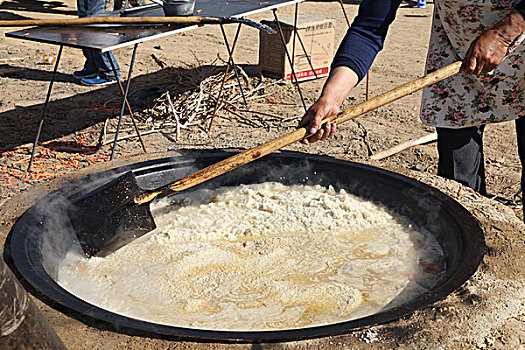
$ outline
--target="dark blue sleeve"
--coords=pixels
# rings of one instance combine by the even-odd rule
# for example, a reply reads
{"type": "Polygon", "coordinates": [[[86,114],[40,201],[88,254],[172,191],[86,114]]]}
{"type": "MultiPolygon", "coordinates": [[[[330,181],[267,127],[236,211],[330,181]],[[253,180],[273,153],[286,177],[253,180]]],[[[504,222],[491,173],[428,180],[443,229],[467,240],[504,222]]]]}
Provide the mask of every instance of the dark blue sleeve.
{"type": "Polygon", "coordinates": [[[359,8],[358,14],[346,34],[337,51],[331,67],[333,69],[339,66],[346,66],[352,69],[358,76],[360,81],[365,76],[377,54],[382,48],[389,26],[394,19],[401,0],[363,0],[359,8]]]}
{"type": "Polygon", "coordinates": [[[515,8],[517,10],[524,16],[525,16],[525,0],[523,0],[517,4],[515,8]]]}

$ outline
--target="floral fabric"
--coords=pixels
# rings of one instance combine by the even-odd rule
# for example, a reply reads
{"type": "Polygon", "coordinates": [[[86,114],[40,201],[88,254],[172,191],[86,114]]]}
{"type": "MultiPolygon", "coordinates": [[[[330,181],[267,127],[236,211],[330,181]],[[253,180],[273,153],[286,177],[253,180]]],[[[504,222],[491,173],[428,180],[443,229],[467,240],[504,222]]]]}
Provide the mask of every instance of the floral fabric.
{"type": "MultiPolygon", "coordinates": [[[[483,73],[478,77],[461,73],[424,89],[421,111],[421,119],[426,125],[451,128],[464,127],[511,120],[525,116],[525,32],[515,40],[501,64],[491,72],[483,73]]],[[[435,5],[433,25],[427,60],[427,73],[436,70],[463,58],[472,41],[498,21],[507,15],[520,0],[436,0],[435,5]]]]}

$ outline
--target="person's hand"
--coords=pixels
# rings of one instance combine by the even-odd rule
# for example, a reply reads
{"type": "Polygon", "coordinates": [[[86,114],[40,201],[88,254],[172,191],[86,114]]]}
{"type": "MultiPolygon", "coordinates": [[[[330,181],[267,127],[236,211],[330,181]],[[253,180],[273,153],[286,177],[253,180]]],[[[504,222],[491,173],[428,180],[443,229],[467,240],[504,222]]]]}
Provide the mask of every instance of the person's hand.
{"type": "Polygon", "coordinates": [[[483,72],[487,72],[491,71],[499,65],[505,56],[510,42],[506,41],[499,31],[492,29],[484,33],[474,40],[469,48],[463,61],[463,67],[466,73],[478,76],[483,72]]]}
{"type": "Polygon", "coordinates": [[[321,140],[325,140],[333,135],[336,130],[336,124],[328,122],[321,126],[321,121],[327,117],[338,112],[339,112],[339,105],[334,101],[329,98],[321,97],[308,109],[299,124],[299,127],[305,127],[311,136],[302,140],[301,143],[306,144],[312,143],[321,140]]]}
{"type": "Polygon", "coordinates": [[[495,24],[493,28],[485,32],[472,42],[463,61],[463,68],[466,73],[479,76],[481,72],[487,72],[491,71],[499,65],[505,56],[509,47],[512,43],[525,29],[525,16],[518,11],[514,9],[500,21],[495,24]]]}
{"type": "Polygon", "coordinates": [[[336,130],[336,123],[326,123],[321,126],[321,121],[332,114],[338,113],[341,105],[350,91],[358,83],[358,75],[351,69],[344,66],[339,66],[332,70],[324,86],[320,97],[307,111],[300,122],[298,127],[306,127],[309,136],[300,141],[304,144],[312,143],[321,140],[325,140],[333,135],[336,130]]]}

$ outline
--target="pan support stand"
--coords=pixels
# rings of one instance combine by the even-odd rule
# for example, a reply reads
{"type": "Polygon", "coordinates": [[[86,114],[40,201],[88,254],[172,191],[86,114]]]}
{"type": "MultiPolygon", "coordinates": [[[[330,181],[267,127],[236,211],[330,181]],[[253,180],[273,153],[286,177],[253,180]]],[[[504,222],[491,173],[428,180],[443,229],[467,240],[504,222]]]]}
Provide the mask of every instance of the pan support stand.
{"type": "MultiPolygon", "coordinates": [[[[210,135],[213,124],[214,118],[216,114],[221,103],[222,94],[224,89],[224,85],[228,75],[229,70],[232,65],[235,67],[233,60],[233,55],[239,35],[242,23],[239,23],[235,35],[232,45],[231,50],[229,49],[229,45],[226,38],[222,24],[221,25],[221,29],[223,32],[224,37],[227,49],[228,49],[229,57],[227,63],[226,68],[221,84],[216,101],[212,115],[210,120],[210,124],[207,131],[210,135]]],[[[241,86],[241,89],[245,104],[247,104],[244,95],[244,93],[241,86]]],[[[240,87],[240,81],[238,75],[237,77],[240,87]]],[[[237,74],[236,68],[234,69],[237,74]]]]}
{"type": "Polygon", "coordinates": [[[31,170],[40,136],[43,126],[46,115],[49,102],[53,86],[56,76],[57,70],[61,57],[63,49],[63,45],[60,45],[57,56],[51,80],[49,85],[47,94],[42,113],[36,137],[33,146],[27,171],[28,174],[31,170]]]}
{"type": "MultiPolygon", "coordinates": [[[[317,74],[314,68],[305,46],[297,30],[298,4],[295,4],[294,26],[293,37],[293,56],[290,55],[287,47],[285,38],[276,13],[275,9],[272,10],[278,29],[283,47],[284,47],[286,55],[292,71],[293,79],[298,91],[305,113],[307,110],[306,104],[295,72],[294,65],[296,38],[299,42],[315,78],[318,78],[317,74]]],[[[234,49],[238,40],[241,24],[239,23],[232,45],[231,49],[222,23],[220,26],[227,51],[229,56],[226,68],[218,95],[207,132],[210,134],[212,129],[213,121],[220,105],[224,86],[230,67],[233,67],[235,74],[243,100],[244,104],[247,105],[247,100],[241,82],[237,66],[233,58],[234,49]]]]}
{"type": "MultiPolygon", "coordinates": [[[[130,66],[128,74],[128,79],[127,79],[121,111],[118,122],[114,140],[111,152],[110,160],[113,160],[119,134],[122,120],[123,116],[126,106],[132,74],[134,63],[135,61],[138,44],[135,44],[133,50],[130,66]]],[[[116,77],[119,82],[118,74],[116,77]]],[[[131,114],[131,109],[130,112],[131,114]]]]}
{"type": "MultiPolygon", "coordinates": [[[[305,102],[296,74],[293,64],[293,62],[287,47],[286,42],[283,31],[276,12],[276,9],[272,9],[274,17],[281,39],[282,44],[285,51],[286,56],[290,65],[293,78],[299,94],[301,99],[302,104],[305,111],[306,113],[307,109],[305,102]]],[[[294,33],[296,33],[296,30],[294,30],[294,33]]]]}

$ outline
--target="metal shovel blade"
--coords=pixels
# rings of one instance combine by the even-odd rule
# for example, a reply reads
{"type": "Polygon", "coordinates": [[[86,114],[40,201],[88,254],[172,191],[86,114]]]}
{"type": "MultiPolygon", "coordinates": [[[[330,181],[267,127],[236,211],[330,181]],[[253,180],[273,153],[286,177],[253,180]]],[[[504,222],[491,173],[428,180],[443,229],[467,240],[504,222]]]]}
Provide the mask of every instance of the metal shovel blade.
{"type": "Polygon", "coordinates": [[[82,248],[87,257],[96,256],[106,256],[132,241],[156,228],[155,223],[148,204],[140,205],[133,205],[133,198],[145,192],[138,185],[132,172],[128,172],[122,176],[79,199],[75,201],[69,211],[70,222],[82,248]]]}

